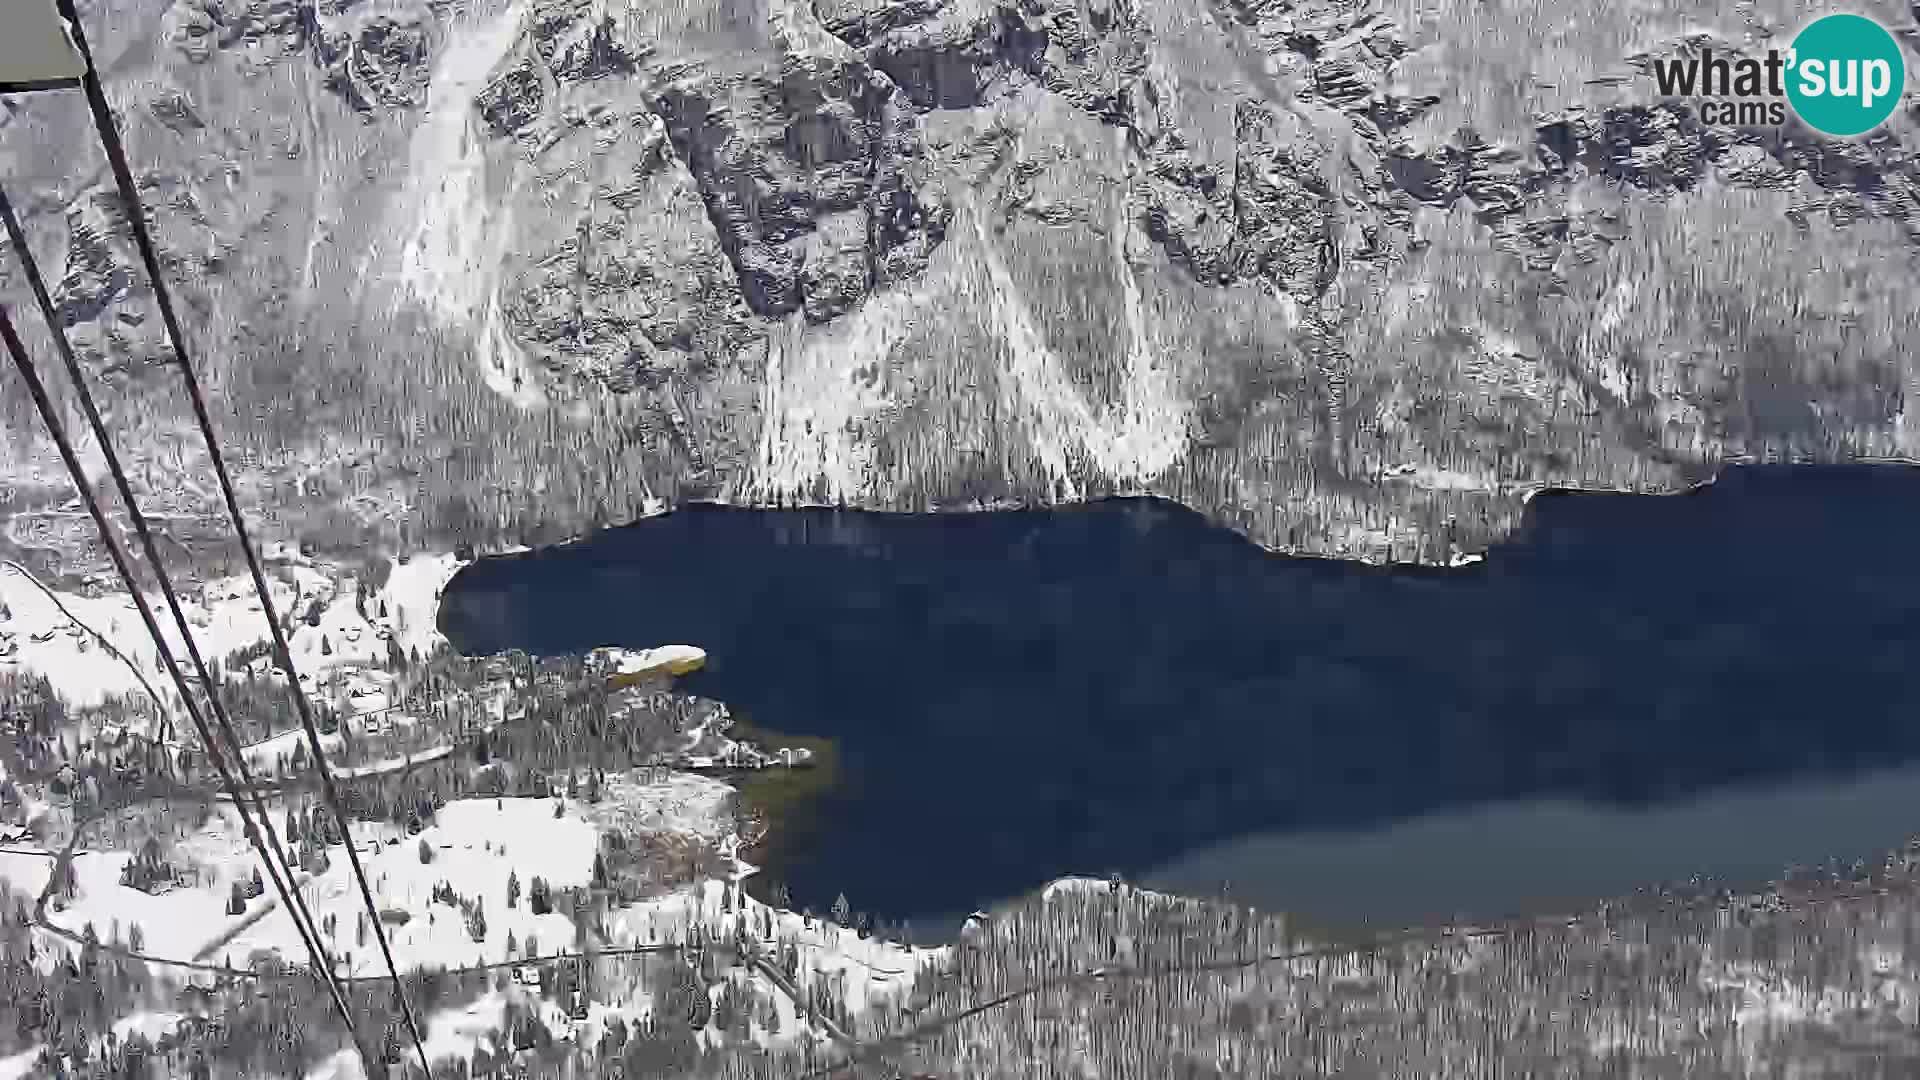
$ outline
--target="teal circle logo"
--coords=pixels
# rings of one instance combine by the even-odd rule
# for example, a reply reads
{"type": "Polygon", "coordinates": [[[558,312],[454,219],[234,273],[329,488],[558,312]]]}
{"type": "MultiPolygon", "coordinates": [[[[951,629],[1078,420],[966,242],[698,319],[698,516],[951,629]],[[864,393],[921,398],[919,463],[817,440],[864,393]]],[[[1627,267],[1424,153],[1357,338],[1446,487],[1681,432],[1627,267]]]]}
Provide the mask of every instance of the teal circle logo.
{"type": "Polygon", "coordinates": [[[1869,18],[1852,14],[1832,14],[1809,22],[1794,39],[1789,57],[1787,95],[1796,115],[1813,129],[1832,136],[1849,137],[1866,133],[1884,123],[1901,100],[1907,82],[1904,58],[1898,42],[1884,27],[1869,18]]]}

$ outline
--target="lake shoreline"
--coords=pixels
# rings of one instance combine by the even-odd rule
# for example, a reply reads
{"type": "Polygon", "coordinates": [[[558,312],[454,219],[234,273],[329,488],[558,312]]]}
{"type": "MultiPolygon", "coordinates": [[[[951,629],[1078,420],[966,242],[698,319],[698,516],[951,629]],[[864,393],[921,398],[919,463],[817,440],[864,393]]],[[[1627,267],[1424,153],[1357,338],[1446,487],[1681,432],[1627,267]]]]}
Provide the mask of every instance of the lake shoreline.
{"type": "Polygon", "coordinates": [[[729,770],[720,778],[733,788],[744,812],[758,832],[750,846],[741,848],[741,856],[761,870],[748,880],[748,894],[771,904],[773,891],[781,884],[783,861],[796,857],[809,839],[809,805],[828,796],[839,779],[837,747],[833,739],[774,732],[730,711],[726,736],[769,752],[785,747],[808,750],[811,758],[805,766],[772,766],[756,769],[729,770]]]}
{"type": "MultiPolygon", "coordinates": [[[[1780,794],[1819,787],[1851,771],[1920,761],[1920,734],[1898,720],[1920,702],[1920,571],[1904,553],[1920,532],[1920,475],[1905,467],[1734,467],[1682,500],[1579,494],[1529,501],[1529,528],[1468,572],[1275,556],[1173,504],[1124,499],[1057,510],[942,516],[718,509],[676,512],[566,550],[470,566],[449,590],[443,621],[470,651],[522,645],[549,654],[607,642],[698,641],[713,661],[681,685],[774,729],[819,733],[836,744],[837,780],[791,814],[768,813],[767,870],[817,910],[843,891],[857,908],[916,922],[1006,900],[1067,870],[1139,880],[1241,837],[1334,834],[1393,836],[1406,823],[1545,800],[1624,809],[1677,804],[1742,785],[1780,794]],[[1834,713],[1834,686],[1849,687],[1846,710],[1834,713]],[[1846,559],[1808,559],[1840,545],[1846,559]]],[[[1311,919],[1348,914],[1336,873],[1315,884],[1320,911],[1281,873],[1256,889],[1261,854],[1221,871],[1246,903],[1311,919]]],[[[1860,846],[1865,813],[1744,858],[1744,867],[1860,846]]],[[[1714,874],[1725,823],[1708,816],[1693,833],[1659,837],[1686,858],[1659,864],[1714,874]]],[[[1417,880],[1448,880],[1410,846],[1379,857],[1417,880]]],[[[1571,846],[1515,813],[1514,844],[1571,846]]],[[[1456,901],[1438,893],[1406,899],[1422,919],[1456,901]]],[[[1638,841],[1590,856],[1625,872],[1638,841]]],[[[1539,893],[1590,895],[1570,870],[1539,893]]]]}

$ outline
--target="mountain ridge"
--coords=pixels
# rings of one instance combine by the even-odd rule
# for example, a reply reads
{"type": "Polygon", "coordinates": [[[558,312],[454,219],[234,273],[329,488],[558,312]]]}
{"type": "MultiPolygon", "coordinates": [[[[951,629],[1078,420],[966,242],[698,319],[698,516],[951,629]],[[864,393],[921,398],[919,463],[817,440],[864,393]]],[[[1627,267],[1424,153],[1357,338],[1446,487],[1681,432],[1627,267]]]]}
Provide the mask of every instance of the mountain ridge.
{"type": "MultiPolygon", "coordinates": [[[[1275,550],[1377,561],[1444,562],[1481,549],[1517,525],[1526,493],[1544,486],[1679,491],[1731,458],[1920,458],[1906,400],[1920,391],[1898,288],[1920,233],[1920,173],[1908,111],[1875,138],[1835,143],[1806,131],[1722,129],[1597,76],[1517,129],[1495,130],[1526,78],[1474,88],[1463,81],[1507,51],[1531,55],[1526,27],[1472,55],[1400,5],[1160,0],[741,0],[704,10],[618,0],[105,0],[82,9],[123,125],[248,498],[281,534],[340,538],[553,540],[690,499],[922,510],[1154,493],[1181,502],[1275,550]]],[[[71,333],[154,500],[208,510],[179,421],[185,412],[106,178],[70,138],[79,103],[45,96],[8,101],[0,152],[71,333]]],[[[7,458],[16,545],[66,488],[31,416],[9,392],[7,458]]],[[[1650,50],[1695,47],[1703,19],[1723,38],[1764,38],[1764,19],[1710,19],[1675,2],[1648,21],[1650,50]]],[[[1632,74],[1649,48],[1589,60],[1632,74]]]]}

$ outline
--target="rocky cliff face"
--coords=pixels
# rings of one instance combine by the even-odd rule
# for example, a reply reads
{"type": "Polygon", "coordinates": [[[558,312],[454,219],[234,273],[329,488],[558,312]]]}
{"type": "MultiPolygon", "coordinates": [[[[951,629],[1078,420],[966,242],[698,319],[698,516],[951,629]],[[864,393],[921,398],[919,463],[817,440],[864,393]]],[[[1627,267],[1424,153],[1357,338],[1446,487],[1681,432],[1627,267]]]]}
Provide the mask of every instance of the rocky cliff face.
{"type": "MultiPolygon", "coordinates": [[[[1657,102],[1641,73],[1650,54],[1696,46],[1701,12],[1644,12],[1634,46],[1488,17],[1487,33],[1384,0],[720,0],[100,0],[83,8],[254,498],[290,532],[326,526],[560,535],[684,498],[831,501],[908,511],[1149,491],[1183,501],[1276,548],[1357,558],[1438,561],[1481,547],[1512,525],[1526,492],[1545,485],[1670,490],[1734,455],[1920,456],[1920,370],[1909,341],[1920,191],[1911,114],[1861,142],[1827,142],[1803,130],[1708,128],[1683,104],[1657,102]],[[1506,73],[1487,56],[1556,57],[1570,50],[1590,71],[1506,73]]],[[[36,97],[0,111],[7,178],[58,288],[62,315],[137,447],[156,497],[200,505],[157,323],[75,101],[36,97]]],[[[26,493],[60,487],[9,382],[9,471],[26,493]]],[[[1751,14],[1719,28],[1736,43],[1779,31],[1751,14]]]]}

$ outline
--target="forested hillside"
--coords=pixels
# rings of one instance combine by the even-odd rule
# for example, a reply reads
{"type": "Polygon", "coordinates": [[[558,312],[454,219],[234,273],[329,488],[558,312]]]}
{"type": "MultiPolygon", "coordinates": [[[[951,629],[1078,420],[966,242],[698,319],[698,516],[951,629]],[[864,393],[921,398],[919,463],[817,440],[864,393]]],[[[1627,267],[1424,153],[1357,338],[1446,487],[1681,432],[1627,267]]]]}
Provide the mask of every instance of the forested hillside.
{"type": "MultiPolygon", "coordinates": [[[[1800,6],[1638,5],[1632,15],[1511,3],[1441,15],[1391,0],[1354,4],[1147,0],[671,4],[633,1],[97,0],[82,5],[247,495],[274,534],[332,545],[555,540],[687,499],[838,502],[911,511],[1149,491],[1181,500],[1275,548],[1366,559],[1444,561],[1485,546],[1541,485],[1674,490],[1734,456],[1914,457],[1912,329],[1916,177],[1910,115],[1853,143],[1782,129],[1714,128],[1651,90],[1648,57],[1767,40],[1800,20],[1800,6]]],[[[142,279],[76,99],[41,96],[0,108],[0,158],[71,332],[151,499],[185,543],[200,539],[210,491],[142,279]]],[[[24,550],[84,546],[86,532],[17,386],[0,395],[9,537],[24,550]]],[[[1877,2],[1872,13],[1910,32],[1911,11],[1877,2]]],[[[25,296],[11,264],[0,291],[25,296]]]]}

